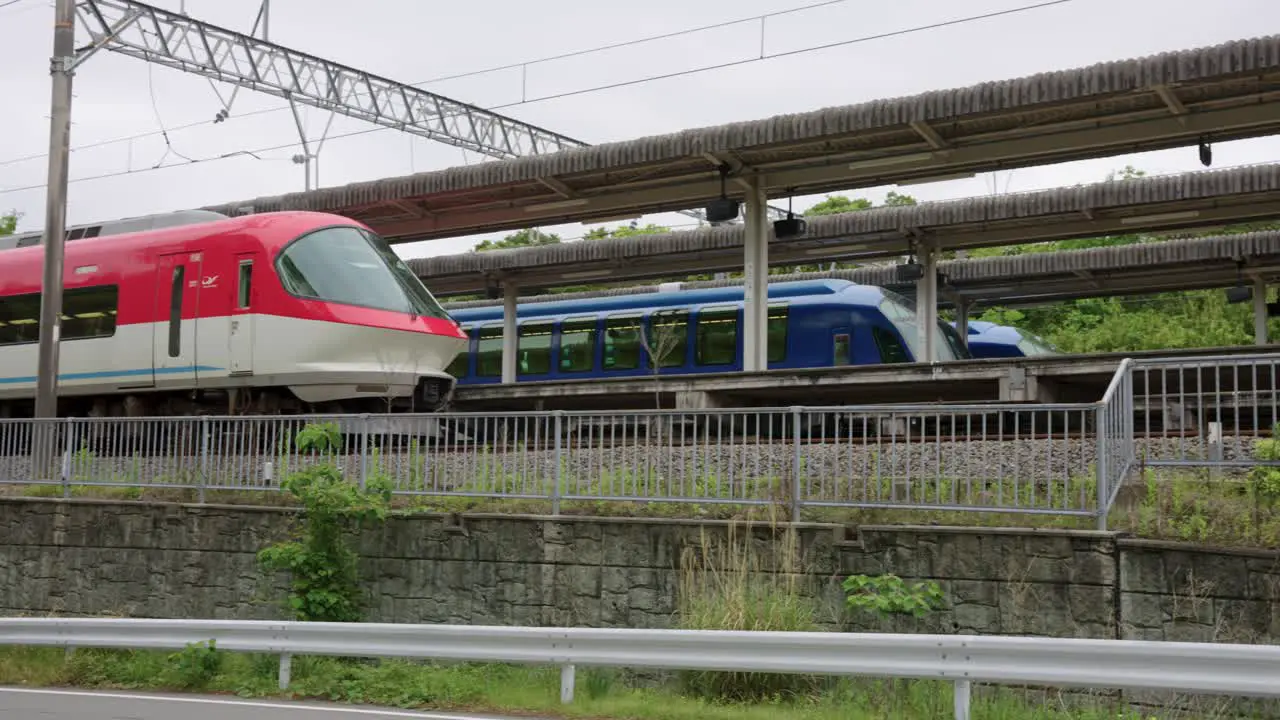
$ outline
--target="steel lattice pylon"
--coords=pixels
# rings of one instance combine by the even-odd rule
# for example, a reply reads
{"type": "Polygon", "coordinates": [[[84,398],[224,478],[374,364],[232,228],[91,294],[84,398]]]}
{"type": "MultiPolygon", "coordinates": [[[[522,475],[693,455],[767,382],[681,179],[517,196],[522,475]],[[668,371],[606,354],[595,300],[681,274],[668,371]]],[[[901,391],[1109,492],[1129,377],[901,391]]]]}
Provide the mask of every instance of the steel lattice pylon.
{"type": "MultiPolygon", "coordinates": [[[[510,158],[545,154],[589,145],[582,141],[478,107],[257,38],[133,0],[76,0],[76,18],[92,42],[77,51],[76,66],[101,48],[164,66],[402,131],[495,158],[510,158]]],[[[683,210],[681,214],[704,219],[702,210],[683,210]]],[[[769,207],[771,217],[785,217],[785,211],[769,207]]]]}

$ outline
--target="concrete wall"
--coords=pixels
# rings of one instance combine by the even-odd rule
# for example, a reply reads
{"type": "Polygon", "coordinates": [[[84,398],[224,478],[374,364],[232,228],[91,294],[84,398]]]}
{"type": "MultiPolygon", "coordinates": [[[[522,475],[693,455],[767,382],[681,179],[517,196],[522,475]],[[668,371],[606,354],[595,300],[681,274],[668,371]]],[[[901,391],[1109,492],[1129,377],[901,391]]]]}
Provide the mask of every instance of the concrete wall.
{"type": "MultiPolygon", "coordinates": [[[[829,601],[831,626],[951,632],[1272,643],[1280,639],[1280,553],[1209,548],[1120,537],[1112,533],[918,527],[864,527],[857,531],[829,525],[804,525],[797,534],[804,578],[829,601]],[[947,596],[947,608],[924,621],[883,622],[837,614],[842,598],[839,582],[850,573],[886,573],[939,580],[947,596]]],[[[661,520],[523,517],[480,515],[454,520],[446,516],[396,518],[360,537],[374,621],[662,627],[671,624],[681,568],[699,556],[705,540],[723,540],[730,529],[723,523],[661,520]]],[[[279,618],[284,579],[263,577],[254,552],[287,532],[290,512],[266,508],[134,504],[115,502],[0,499],[0,614],[111,614],[158,617],[279,618]]],[[[777,549],[780,537],[766,527],[751,532],[755,550],[777,549]]]]}

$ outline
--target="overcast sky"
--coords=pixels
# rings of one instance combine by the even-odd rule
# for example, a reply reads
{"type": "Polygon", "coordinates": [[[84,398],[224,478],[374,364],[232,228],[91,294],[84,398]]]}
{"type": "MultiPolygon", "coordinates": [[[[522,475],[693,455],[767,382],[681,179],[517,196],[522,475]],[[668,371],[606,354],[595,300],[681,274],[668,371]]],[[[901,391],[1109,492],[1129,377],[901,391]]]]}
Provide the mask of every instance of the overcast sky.
{"type": "MultiPolygon", "coordinates": [[[[1280,29],[1280,2],[1269,0],[1072,0],[1062,4],[996,18],[598,91],[593,88],[760,56],[762,24],[756,21],[628,47],[423,85],[431,91],[505,113],[593,144],[943,89],[1257,36],[1280,29]]],[[[72,152],[68,218],[70,225],[303,190],[305,173],[289,159],[301,150],[292,116],[281,99],[241,90],[227,122],[211,123],[221,105],[208,80],[105,52],[88,61],[76,74],[71,147],[142,135],[146,137],[72,152]],[[152,170],[152,166],[211,158],[246,150],[258,153],[152,170]],[[170,148],[158,131],[195,123],[196,127],[169,131],[170,148]],[[243,118],[247,111],[287,109],[243,118]]],[[[583,0],[432,2],[425,0],[272,0],[270,40],[395,79],[413,83],[814,4],[819,0],[649,0],[642,2],[583,0]]],[[[5,78],[0,143],[0,209],[21,212],[20,231],[43,227],[53,0],[18,0],[0,9],[0,77],[5,78]]],[[[763,52],[773,54],[1031,4],[1035,0],[896,0],[888,2],[847,1],[767,19],[763,52]]],[[[477,155],[387,129],[339,138],[374,126],[340,117],[333,121],[319,161],[319,184],[330,186],[480,162],[477,155]]],[[[1154,174],[1200,170],[1194,147],[1176,150],[1004,172],[905,189],[922,201],[1094,182],[1129,163],[1154,174]]],[[[189,15],[248,32],[260,0],[185,0],[189,15]]],[[[1280,161],[1280,139],[1267,138],[1214,146],[1214,167],[1280,161]]],[[[487,234],[396,246],[404,258],[466,251],[487,234]]],[[[328,113],[304,108],[304,120],[313,140],[322,134],[328,113]]],[[[541,227],[568,239],[582,236],[583,225],[541,227]]],[[[677,213],[645,218],[671,226],[693,222],[677,213]]],[[[878,200],[893,186],[849,193],[878,200]]],[[[153,0],[156,6],[177,10],[181,0],[153,0]]],[[[796,199],[800,210],[823,197],[796,199]]]]}

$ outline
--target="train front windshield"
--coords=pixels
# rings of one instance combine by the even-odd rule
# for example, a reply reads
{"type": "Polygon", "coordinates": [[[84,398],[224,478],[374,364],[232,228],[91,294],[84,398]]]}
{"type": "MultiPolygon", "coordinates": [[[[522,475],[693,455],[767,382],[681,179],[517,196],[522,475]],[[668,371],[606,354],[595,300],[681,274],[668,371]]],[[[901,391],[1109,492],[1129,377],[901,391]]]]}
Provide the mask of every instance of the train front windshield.
{"type": "MultiPolygon", "coordinates": [[[[928,362],[921,355],[918,333],[918,316],[915,310],[915,303],[906,297],[882,288],[884,295],[879,307],[883,314],[901,333],[916,362],[928,362]]],[[[932,329],[935,361],[949,361],[959,359],[940,322],[932,329]]]]}
{"type": "Polygon", "coordinates": [[[286,247],[276,263],[284,287],[295,295],[327,301],[445,319],[451,318],[421,281],[380,236],[357,227],[342,226],[322,229],[303,236],[286,247]]]}

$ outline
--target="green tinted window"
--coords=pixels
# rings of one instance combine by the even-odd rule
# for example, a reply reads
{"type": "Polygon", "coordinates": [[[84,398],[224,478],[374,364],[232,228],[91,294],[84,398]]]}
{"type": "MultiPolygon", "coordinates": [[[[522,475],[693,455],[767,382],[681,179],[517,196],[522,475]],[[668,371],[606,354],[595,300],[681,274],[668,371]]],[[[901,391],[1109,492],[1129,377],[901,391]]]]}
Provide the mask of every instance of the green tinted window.
{"type": "MultiPolygon", "coordinates": [[[[64,290],[60,340],[70,340],[113,336],[116,328],[118,289],[112,284],[64,290]]],[[[40,292],[0,298],[0,345],[34,343],[39,341],[40,292]]]]}
{"type": "Polygon", "coordinates": [[[686,364],[689,323],[689,311],[658,311],[650,315],[649,328],[646,339],[650,355],[657,359],[658,363],[651,363],[651,367],[655,364],[659,367],[678,367],[686,364]]]}
{"type": "Polygon", "coordinates": [[[551,351],[553,324],[549,322],[524,323],[519,327],[518,336],[518,375],[550,373],[551,368],[551,351]]]}
{"type": "Polygon", "coordinates": [[[474,335],[474,329],[463,329],[467,332],[468,338],[468,345],[463,348],[446,369],[446,372],[455,377],[460,379],[466,376],[468,372],[470,343],[469,342],[474,335]]]}
{"type": "Polygon", "coordinates": [[[767,360],[771,363],[783,362],[786,358],[786,348],[789,308],[785,305],[770,306],[768,311],[767,334],[767,360]]]}
{"type": "Polygon", "coordinates": [[[882,363],[896,363],[909,362],[909,354],[906,348],[894,334],[880,327],[871,327],[873,337],[879,351],[882,363]]]}
{"type": "Polygon", "coordinates": [[[833,336],[833,366],[842,366],[850,364],[850,336],[846,334],[841,334],[833,336]]]}
{"type": "Polygon", "coordinates": [[[596,318],[567,319],[561,323],[561,334],[559,360],[559,368],[561,372],[585,372],[594,369],[594,353],[596,345],[597,323],[596,318]]]}
{"type": "Polygon", "coordinates": [[[641,315],[614,315],[606,318],[603,348],[603,370],[630,370],[639,368],[643,348],[640,337],[641,315]]]}
{"type": "Polygon", "coordinates": [[[738,324],[736,308],[711,308],[701,310],[698,315],[695,350],[696,363],[701,366],[722,365],[732,364],[736,355],[737,329],[738,324]]]}
{"type": "Polygon", "coordinates": [[[476,358],[476,370],[477,376],[486,377],[500,377],[502,368],[502,343],[503,329],[501,325],[479,328],[476,358]]]}

